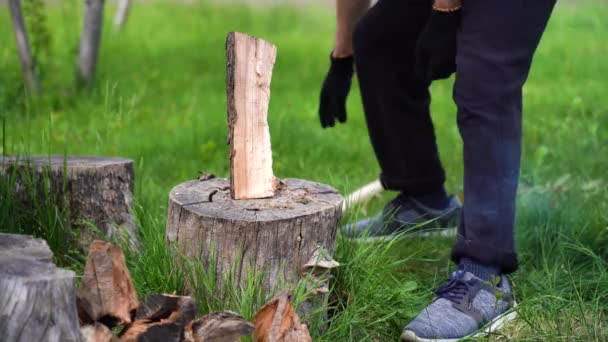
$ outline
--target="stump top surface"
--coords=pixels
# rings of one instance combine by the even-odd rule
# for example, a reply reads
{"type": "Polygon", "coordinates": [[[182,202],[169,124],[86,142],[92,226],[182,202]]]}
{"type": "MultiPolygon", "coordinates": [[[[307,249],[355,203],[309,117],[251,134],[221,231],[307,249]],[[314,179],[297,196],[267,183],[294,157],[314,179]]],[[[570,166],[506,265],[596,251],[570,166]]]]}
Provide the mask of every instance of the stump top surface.
{"type": "Polygon", "coordinates": [[[53,255],[48,245],[45,240],[33,238],[34,237],[28,235],[10,234],[0,233],[0,255],[4,254],[17,256],[23,258],[31,258],[43,262],[52,262],[53,255]]]}
{"type": "Polygon", "coordinates": [[[170,193],[170,201],[200,216],[229,220],[242,221],[271,221],[291,219],[312,214],[325,210],[341,208],[343,197],[332,187],[319,183],[297,179],[284,179],[272,198],[245,200],[235,200],[230,197],[230,180],[222,178],[214,178],[204,181],[191,181],[175,186],[170,193]]]}
{"type": "Polygon", "coordinates": [[[74,272],[56,267],[53,263],[39,261],[29,258],[22,258],[17,256],[5,254],[0,254],[0,279],[4,277],[14,277],[26,280],[39,280],[65,278],[72,278],[76,275],[74,272]]]}
{"type": "Polygon", "coordinates": [[[63,168],[64,163],[64,159],[67,160],[67,168],[74,168],[83,167],[90,168],[103,167],[112,165],[129,164],[134,162],[132,160],[118,157],[94,156],[74,156],[53,155],[49,156],[16,156],[0,157],[0,170],[6,165],[12,165],[16,164],[21,165],[30,165],[38,167],[49,166],[53,169],[59,168],[63,168]]]}

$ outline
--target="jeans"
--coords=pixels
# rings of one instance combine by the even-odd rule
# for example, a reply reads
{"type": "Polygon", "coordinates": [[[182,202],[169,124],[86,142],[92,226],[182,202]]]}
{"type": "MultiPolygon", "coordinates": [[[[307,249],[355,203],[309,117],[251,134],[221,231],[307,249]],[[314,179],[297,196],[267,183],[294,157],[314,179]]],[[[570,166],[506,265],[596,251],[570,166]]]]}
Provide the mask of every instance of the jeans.
{"type": "MultiPolygon", "coordinates": [[[[452,250],[451,257],[456,263],[462,257],[468,257],[478,262],[499,267],[503,273],[514,272],[517,267],[514,239],[515,201],[520,167],[521,147],[522,88],[527,78],[534,53],[553,9],[556,0],[463,0],[461,25],[457,33],[458,49],[456,59],[457,66],[453,97],[458,109],[457,121],[464,148],[464,205],[456,243],[452,250]]],[[[414,196],[442,189],[445,181],[445,173],[440,161],[429,107],[430,103],[429,84],[416,77],[414,71],[415,48],[417,39],[427,21],[431,8],[431,0],[381,0],[359,21],[353,37],[355,61],[370,139],[382,171],[381,180],[386,188],[414,196]]]]}

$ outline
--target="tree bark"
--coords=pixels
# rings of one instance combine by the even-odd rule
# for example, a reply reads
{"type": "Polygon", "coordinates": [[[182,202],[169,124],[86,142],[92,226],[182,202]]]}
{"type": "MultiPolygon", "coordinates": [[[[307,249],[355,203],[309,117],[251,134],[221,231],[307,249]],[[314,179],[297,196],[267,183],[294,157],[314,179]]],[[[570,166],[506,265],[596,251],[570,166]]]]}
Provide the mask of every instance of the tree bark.
{"type": "Polygon", "coordinates": [[[124,26],[126,22],[129,13],[130,7],[130,0],[118,0],[118,5],[116,13],[114,19],[114,27],[116,31],[121,30],[124,26]]]}
{"type": "Polygon", "coordinates": [[[0,334],[2,341],[9,342],[50,341],[81,341],[77,312],[74,284],[75,276],[74,272],[58,268],[51,262],[47,261],[49,251],[40,240],[35,240],[25,236],[2,234],[0,238],[0,246],[16,244],[16,247],[4,249],[0,256],[0,334]]]}
{"type": "Polygon", "coordinates": [[[205,181],[195,181],[184,183],[173,188],[170,194],[167,228],[167,240],[170,244],[177,245],[186,256],[196,262],[200,260],[205,269],[215,273],[217,290],[246,284],[247,275],[264,275],[264,288],[268,296],[284,280],[293,285],[299,278],[300,268],[308,261],[318,246],[325,248],[329,254],[333,254],[337,226],[341,213],[343,198],[332,188],[322,184],[296,179],[285,179],[273,198],[253,200],[233,200],[230,195],[230,182],[226,179],[213,178],[205,181]],[[224,283],[228,274],[234,283],[224,283]]]}
{"type": "Polygon", "coordinates": [[[64,161],[64,156],[32,156],[30,157],[0,157],[0,176],[16,176],[14,193],[15,199],[27,207],[33,206],[35,201],[43,204],[47,198],[57,207],[68,210],[75,229],[79,229],[80,245],[86,249],[95,238],[125,238],[130,242],[132,247],[137,247],[137,230],[131,208],[133,199],[134,179],[133,162],[127,159],[106,157],[85,157],[69,156],[64,161]],[[101,234],[91,229],[89,223],[93,223],[99,229],[101,234]],[[65,202],[67,208],[61,208],[65,202]],[[30,198],[35,195],[38,199],[30,198]]]}
{"type": "Polygon", "coordinates": [[[25,83],[29,90],[35,93],[40,93],[40,85],[37,76],[36,77],[35,63],[31,54],[28,36],[22,12],[20,0],[9,0],[9,4],[18,51],[25,83]]]}
{"type": "Polygon", "coordinates": [[[227,94],[229,135],[228,142],[231,147],[230,158],[231,184],[231,194],[233,199],[251,199],[272,197],[275,190],[275,181],[272,168],[272,154],[269,128],[267,121],[272,71],[276,57],[276,47],[271,43],[237,32],[232,32],[228,35],[226,45],[227,67],[227,94]]]}
{"type": "Polygon", "coordinates": [[[96,67],[98,56],[102,32],[104,0],[85,0],[85,12],[83,24],[83,29],[81,37],[78,64],[78,83],[81,85],[87,85],[91,83],[93,79],[96,67]]]}

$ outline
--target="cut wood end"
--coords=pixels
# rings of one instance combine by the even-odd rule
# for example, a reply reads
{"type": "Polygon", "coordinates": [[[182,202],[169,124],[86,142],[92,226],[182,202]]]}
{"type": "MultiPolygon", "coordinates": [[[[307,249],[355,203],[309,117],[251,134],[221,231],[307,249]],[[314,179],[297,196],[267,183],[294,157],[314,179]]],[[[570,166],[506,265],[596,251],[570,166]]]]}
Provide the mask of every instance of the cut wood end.
{"type": "Polygon", "coordinates": [[[251,335],[255,328],[253,324],[246,321],[241,315],[228,311],[223,312],[214,312],[204,316],[192,322],[187,329],[187,334],[190,334],[193,342],[237,342],[241,340],[241,337],[251,335]]]}

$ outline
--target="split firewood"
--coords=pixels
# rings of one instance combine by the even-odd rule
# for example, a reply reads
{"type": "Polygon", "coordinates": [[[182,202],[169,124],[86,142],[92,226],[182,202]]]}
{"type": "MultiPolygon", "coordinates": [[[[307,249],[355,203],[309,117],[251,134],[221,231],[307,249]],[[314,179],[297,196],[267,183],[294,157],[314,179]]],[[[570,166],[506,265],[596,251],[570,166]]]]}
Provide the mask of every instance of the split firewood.
{"type": "Polygon", "coordinates": [[[258,311],[254,317],[254,326],[255,324],[254,339],[255,342],[312,342],[307,326],[301,322],[291,303],[291,296],[287,293],[282,293],[266,304],[258,311]]]}
{"type": "Polygon", "coordinates": [[[120,341],[112,332],[108,327],[100,323],[94,323],[94,324],[81,327],[81,334],[84,342],[118,342],[120,341]]]}
{"type": "Polygon", "coordinates": [[[146,296],[135,316],[136,320],[122,331],[120,335],[121,341],[130,342],[154,341],[163,342],[180,342],[185,340],[185,328],[194,318],[198,310],[195,300],[191,297],[162,294],[163,295],[150,295],[146,296]]]}
{"type": "Polygon", "coordinates": [[[118,325],[122,325],[130,323],[135,312],[138,307],[138,299],[126,265],[122,250],[110,243],[97,240],[90,245],[89,253],[82,280],[77,293],[77,301],[80,318],[84,322],[95,321],[100,322],[111,328],[118,325]]]}
{"type": "Polygon", "coordinates": [[[226,311],[227,312],[214,312],[204,316],[191,323],[187,330],[186,340],[194,342],[237,342],[241,341],[241,337],[250,335],[254,330],[254,325],[247,321],[241,316],[235,313],[226,311]]]}

